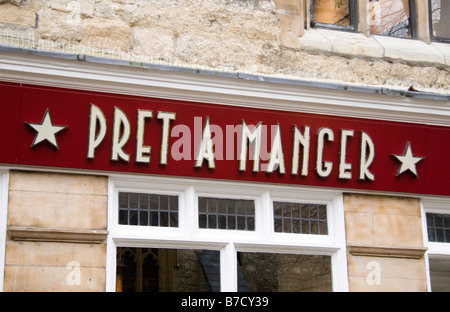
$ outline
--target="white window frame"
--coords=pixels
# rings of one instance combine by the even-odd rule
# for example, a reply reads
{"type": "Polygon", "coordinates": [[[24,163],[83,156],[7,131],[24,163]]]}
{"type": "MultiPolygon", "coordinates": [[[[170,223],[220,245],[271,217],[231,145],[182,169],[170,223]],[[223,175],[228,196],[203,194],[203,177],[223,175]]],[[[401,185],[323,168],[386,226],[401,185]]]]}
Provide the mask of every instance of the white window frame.
{"type": "Polygon", "coordinates": [[[9,171],[0,171],[0,291],[3,292],[4,290],[4,270],[5,266],[6,244],[7,221],[8,199],[9,177],[9,171]]]}
{"type": "Polygon", "coordinates": [[[450,198],[431,198],[427,197],[421,199],[421,213],[424,245],[427,249],[425,254],[426,270],[428,290],[432,292],[431,284],[429,262],[430,257],[434,259],[441,259],[450,260],[450,243],[436,242],[430,242],[428,239],[428,230],[426,217],[426,213],[446,214],[450,215],[450,198]]]}
{"type": "Polygon", "coordinates": [[[331,256],[332,274],[332,291],[348,291],[347,261],[346,254],[343,199],[340,192],[333,190],[319,190],[310,188],[291,186],[278,186],[255,183],[250,183],[159,177],[117,176],[110,176],[109,182],[107,258],[106,269],[106,291],[115,291],[116,277],[116,247],[139,247],[191,249],[195,248],[218,250],[221,254],[221,291],[237,292],[237,252],[256,252],[287,253],[331,256]],[[127,192],[148,193],[179,196],[179,223],[177,228],[118,225],[118,192],[127,192]],[[216,229],[199,229],[198,224],[198,197],[218,197],[255,200],[255,231],[247,231],[216,229]],[[274,200],[327,204],[328,235],[274,233],[272,204],[274,200]]]}

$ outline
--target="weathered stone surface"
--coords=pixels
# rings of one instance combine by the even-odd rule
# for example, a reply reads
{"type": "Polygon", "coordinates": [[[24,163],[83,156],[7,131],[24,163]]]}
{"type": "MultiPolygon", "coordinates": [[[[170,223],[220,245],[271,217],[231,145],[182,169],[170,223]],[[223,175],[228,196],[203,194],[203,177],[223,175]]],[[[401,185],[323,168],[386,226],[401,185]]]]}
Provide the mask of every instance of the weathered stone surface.
{"type": "Polygon", "coordinates": [[[0,0],[0,4],[3,3],[10,3],[14,5],[18,5],[17,6],[22,4],[25,0],[0,0]]]}
{"type": "Polygon", "coordinates": [[[38,0],[40,3],[42,8],[45,9],[45,8],[54,10],[66,13],[70,17],[75,18],[78,16],[88,17],[92,17],[94,13],[96,0],[80,0],[76,1],[72,0],[38,0]]]}
{"type": "Polygon", "coordinates": [[[82,28],[81,37],[81,43],[87,46],[94,47],[101,47],[105,49],[109,49],[127,51],[130,49],[131,37],[131,29],[129,25],[123,21],[119,19],[91,18],[93,19],[86,20],[82,28]]]}
{"type": "Polygon", "coordinates": [[[29,7],[21,8],[12,4],[6,3],[1,5],[0,6],[0,23],[6,23],[15,24],[25,26],[34,27],[36,22],[36,13],[35,9],[29,7]]]}
{"type": "Polygon", "coordinates": [[[60,11],[44,9],[39,12],[39,30],[38,32],[41,38],[53,40],[54,42],[65,41],[79,41],[81,38],[81,33],[82,20],[78,18],[71,16],[66,15],[65,13],[60,11]]]}

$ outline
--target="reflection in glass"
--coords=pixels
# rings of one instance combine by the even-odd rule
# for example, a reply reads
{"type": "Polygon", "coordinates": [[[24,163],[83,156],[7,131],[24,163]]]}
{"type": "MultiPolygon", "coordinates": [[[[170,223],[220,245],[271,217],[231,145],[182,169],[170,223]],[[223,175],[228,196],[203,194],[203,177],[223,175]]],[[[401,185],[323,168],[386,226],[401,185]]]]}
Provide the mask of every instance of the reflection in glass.
{"type": "Polygon", "coordinates": [[[116,291],[121,292],[208,292],[212,291],[216,292],[220,291],[220,251],[203,250],[140,248],[118,247],[117,252],[116,291]]]}
{"type": "Polygon", "coordinates": [[[446,258],[441,259],[429,259],[430,274],[431,290],[434,292],[450,292],[450,259],[446,258]]]}
{"type": "Polygon", "coordinates": [[[290,202],[273,202],[274,216],[274,224],[275,232],[305,234],[313,234],[326,235],[328,234],[327,227],[327,206],[322,204],[288,203],[290,202]]]}
{"type": "Polygon", "coordinates": [[[369,3],[370,25],[370,32],[373,34],[405,38],[411,38],[412,29],[411,29],[409,0],[370,0],[369,3]]]}
{"type": "Polygon", "coordinates": [[[313,0],[313,18],[315,22],[334,25],[347,26],[351,26],[350,9],[349,0],[313,0]]]}
{"type": "Polygon", "coordinates": [[[331,256],[325,256],[302,255],[286,254],[278,254],[250,252],[238,252],[238,291],[263,292],[332,292],[331,273],[331,256]]]}
{"type": "Polygon", "coordinates": [[[432,34],[435,37],[445,38],[450,39],[450,1],[446,0],[442,1],[443,0],[431,0],[430,3],[432,34]]]}

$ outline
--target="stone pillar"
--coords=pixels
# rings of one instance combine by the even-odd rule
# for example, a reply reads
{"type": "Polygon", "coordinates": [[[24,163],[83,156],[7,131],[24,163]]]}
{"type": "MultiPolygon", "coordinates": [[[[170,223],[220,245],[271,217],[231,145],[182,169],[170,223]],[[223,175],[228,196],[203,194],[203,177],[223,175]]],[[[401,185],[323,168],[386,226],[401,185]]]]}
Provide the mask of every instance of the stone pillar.
{"type": "Polygon", "coordinates": [[[107,203],[107,178],[94,176],[50,173],[11,171],[10,176],[7,238],[6,246],[4,291],[40,292],[51,291],[105,291],[107,203]]]}
{"type": "Polygon", "coordinates": [[[303,36],[305,28],[305,0],[274,0],[279,18],[280,36],[280,40],[281,44],[287,47],[292,48],[299,48],[299,38],[303,36]]]}
{"type": "Polygon", "coordinates": [[[420,203],[419,199],[398,197],[345,194],[344,203],[348,260],[349,291],[403,291],[414,292],[427,291],[427,283],[424,254],[425,250],[423,242],[420,203]]]}

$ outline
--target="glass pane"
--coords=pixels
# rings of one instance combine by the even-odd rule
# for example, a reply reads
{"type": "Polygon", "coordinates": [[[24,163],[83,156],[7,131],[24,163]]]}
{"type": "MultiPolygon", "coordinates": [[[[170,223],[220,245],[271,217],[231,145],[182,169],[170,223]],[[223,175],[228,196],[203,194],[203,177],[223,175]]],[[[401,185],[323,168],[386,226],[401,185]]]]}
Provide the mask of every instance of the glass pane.
{"type": "Polygon", "coordinates": [[[238,200],[230,199],[208,198],[203,197],[199,199],[199,228],[218,229],[226,229],[230,230],[233,229],[251,231],[255,231],[255,208],[253,200],[238,200]]]}
{"type": "Polygon", "coordinates": [[[430,259],[429,262],[430,268],[430,272],[431,290],[434,292],[450,292],[450,259],[430,259]]]}
{"type": "Polygon", "coordinates": [[[411,30],[410,15],[409,0],[369,0],[370,28],[371,33],[374,34],[405,38],[411,38],[411,30]]]}
{"type": "Polygon", "coordinates": [[[351,26],[350,13],[350,5],[349,0],[313,0],[313,18],[315,22],[329,24],[344,26],[351,26]]]}
{"type": "Polygon", "coordinates": [[[304,255],[238,252],[238,291],[263,292],[328,292],[332,291],[331,275],[331,256],[316,256],[304,255]]]}
{"type": "Polygon", "coordinates": [[[285,233],[312,234],[327,235],[327,214],[326,205],[316,204],[306,204],[282,202],[273,202],[274,216],[274,228],[275,232],[285,233]]]}
{"type": "Polygon", "coordinates": [[[431,242],[441,242],[450,243],[450,215],[444,214],[439,214],[427,213],[426,216],[427,220],[428,234],[428,240],[431,242]]]}
{"type": "Polygon", "coordinates": [[[117,250],[117,263],[116,290],[122,292],[208,292],[212,291],[216,292],[220,291],[220,252],[207,250],[182,250],[168,249],[119,247],[117,250]]]}
{"type": "Polygon", "coordinates": [[[450,38],[450,1],[446,0],[431,0],[431,9],[432,31],[432,35],[436,37],[450,38]]]}
{"type": "Polygon", "coordinates": [[[173,227],[178,227],[178,197],[174,196],[151,194],[129,193],[121,193],[119,195],[119,224],[127,225],[150,226],[173,227]]]}

